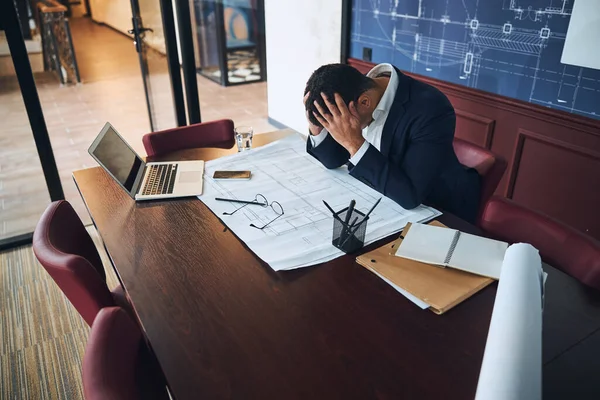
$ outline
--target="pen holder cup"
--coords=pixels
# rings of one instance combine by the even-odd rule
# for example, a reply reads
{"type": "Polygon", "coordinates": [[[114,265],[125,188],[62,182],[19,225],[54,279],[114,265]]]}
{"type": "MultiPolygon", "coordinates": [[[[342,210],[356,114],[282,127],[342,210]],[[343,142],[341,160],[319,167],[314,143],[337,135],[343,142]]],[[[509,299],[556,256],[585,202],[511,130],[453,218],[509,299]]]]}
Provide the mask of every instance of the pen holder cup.
{"type": "Polygon", "coordinates": [[[336,213],[340,220],[334,217],[333,228],[332,244],[341,250],[345,253],[351,253],[360,249],[364,246],[364,242],[368,220],[363,213],[355,209],[351,213],[350,218],[345,218],[349,208],[348,207],[336,213]],[[348,220],[351,226],[347,226],[342,221],[348,220]],[[352,224],[355,219],[356,221],[352,224]]]}

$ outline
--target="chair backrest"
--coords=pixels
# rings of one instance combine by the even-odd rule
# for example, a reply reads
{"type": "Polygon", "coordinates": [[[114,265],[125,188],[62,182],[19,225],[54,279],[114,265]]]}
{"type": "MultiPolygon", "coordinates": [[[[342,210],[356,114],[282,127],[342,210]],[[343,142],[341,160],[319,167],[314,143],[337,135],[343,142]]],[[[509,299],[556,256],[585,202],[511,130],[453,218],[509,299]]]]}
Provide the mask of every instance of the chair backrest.
{"type": "Polygon", "coordinates": [[[102,399],[121,400],[132,400],[141,398],[136,383],[136,364],[142,336],[140,330],[125,311],[119,307],[108,307],[100,310],[92,326],[89,334],[83,361],[82,375],[85,399],[90,400],[102,399]]]}
{"type": "Polygon", "coordinates": [[[483,211],[488,200],[494,193],[507,167],[507,162],[500,156],[488,150],[461,139],[455,138],[453,142],[454,150],[460,163],[465,166],[476,169],[480,175],[482,183],[478,219],[480,218],[483,211]]]}
{"type": "Polygon", "coordinates": [[[190,148],[213,147],[230,149],[235,143],[234,125],[232,120],[226,119],[218,120],[165,130],[144,135],[143,142],[146,153],[150,157],[190,148]]]}
{"type": "Polygon", "coordinates": [[[143,341],[141,331],[125,310],[119,307],[107,307],[100,310],[92,326],[89,334],[83,361],[82,373],[85,398],[89,400],[99,400],[170,399],[166,386],[166,382],[156,358],[143,341]]]}
{"type": "Polygon", "coordinates": [[[114,305],[114,300],[107,286],[105,273],[101,259],[92,240],[75,211],[67,201],[58,201],[50,204],[40,219],[34,233],[33,240],[33,250],[38,260],[89,325],[93,322],[96,315],[101,308],[114,305]]]}
{"type": "Polygon", "coordinates": [[[494,197],[488,201],[480,222],[481,228],[489,235],[497,239],[512,243],[521,242],[530,243],[539,250],[542,259],[552,266],[562,270],[587,285],[600,290],[600,242],[570,227],[543,214],[519,205],[509,199],[494,197]]]}

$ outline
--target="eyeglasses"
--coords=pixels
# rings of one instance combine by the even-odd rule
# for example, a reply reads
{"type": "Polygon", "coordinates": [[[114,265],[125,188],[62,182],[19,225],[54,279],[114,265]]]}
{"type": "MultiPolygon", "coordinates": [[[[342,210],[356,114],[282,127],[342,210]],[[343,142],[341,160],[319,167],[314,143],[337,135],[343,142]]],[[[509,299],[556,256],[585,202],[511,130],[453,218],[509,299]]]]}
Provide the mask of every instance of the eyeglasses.
{"type": "Polygon", "coordinates": [[[245,204],[238,208],[232,212],[223,212],[223,215],[233,215],[238,211],[249,205],[259,205],[264,208],[269,207],[274,211],[277,216],[273,219],[267,223],[262,226],[258,226],[253,223],[250,224],[250,226],[261,230],[265,229],[265,228],[283,215],[284,215],[284,211],[282,206],[279,202],[275,201],[269,203],[265,196],[261,194],[257,194],[254,199],[253,203],[245,204]]]}

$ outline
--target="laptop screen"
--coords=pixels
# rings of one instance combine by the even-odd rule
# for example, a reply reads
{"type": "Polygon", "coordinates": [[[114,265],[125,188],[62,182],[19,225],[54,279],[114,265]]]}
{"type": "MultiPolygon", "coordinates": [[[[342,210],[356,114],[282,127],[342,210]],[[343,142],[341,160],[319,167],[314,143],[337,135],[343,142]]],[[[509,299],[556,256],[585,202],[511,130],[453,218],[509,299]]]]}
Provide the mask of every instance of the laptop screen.
{"type": "Polygon", "coordinates": [[[97,140],[95,148],[89,150],[98,161],[127,191],[131,193],[142,162],[142,161],[110,124],[105,131],[103,136],[97,140]]]}

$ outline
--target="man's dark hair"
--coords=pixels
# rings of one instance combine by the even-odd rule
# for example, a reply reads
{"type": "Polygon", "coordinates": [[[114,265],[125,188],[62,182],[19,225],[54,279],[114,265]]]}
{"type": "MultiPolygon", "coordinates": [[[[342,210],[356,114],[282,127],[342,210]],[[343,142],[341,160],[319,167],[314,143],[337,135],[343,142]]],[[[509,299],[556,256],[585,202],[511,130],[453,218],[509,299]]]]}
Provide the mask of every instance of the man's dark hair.
{"type": "Polygon", "coordinates": [[[375,81],[367,77],[351,66],[344,64],[329,64],[320,67],[314,71],[307,83],[304,93],[311,92],[305,104],[310,122],[315,125],[320,126],[318,121],[313,114],[313,112],[319,113],[314,104],[315,99],[325,110],[328,110],[322,98],[320,92],[324,93],[331,102],[335,102],[334,94],[338,93],[347,105],[352,101],[356,102],[363,93],[371,88],[375,87],[375,81]]]}

